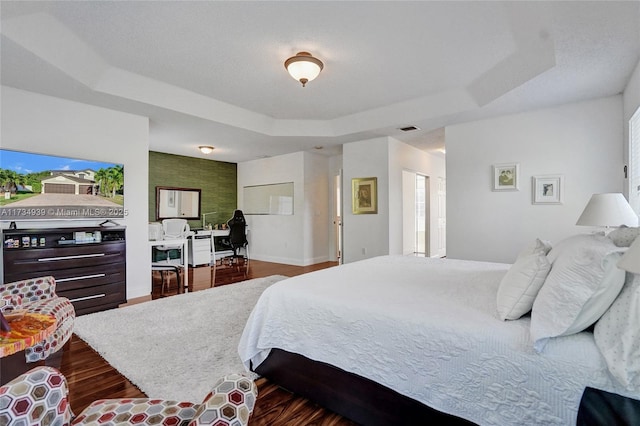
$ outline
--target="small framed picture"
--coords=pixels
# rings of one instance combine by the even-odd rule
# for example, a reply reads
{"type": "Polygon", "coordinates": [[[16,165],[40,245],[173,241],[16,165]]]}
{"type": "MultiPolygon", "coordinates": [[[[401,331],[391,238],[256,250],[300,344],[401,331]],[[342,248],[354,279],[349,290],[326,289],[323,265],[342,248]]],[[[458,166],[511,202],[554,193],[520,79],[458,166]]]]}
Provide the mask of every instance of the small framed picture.
{"type": "Polygon", "coordinates": [[[493,170],[493,191],[519,191],[519,163],[509,163],[507,164],[497,164],[492,166],[493,170]]]}
{"type": "Polygon", "coordinates": [[[532,187],[533,197],[532,204],[562,204],[563,192],[564,192],[563,183],[563,175],[547,175],[543,176],[532,176],[532,187]]]}
{"type": "Polygon", "coordinates": [[[377,177],[369,177],[365,178],[352,178],[352,210],[353,214],[377,214],[377,177]]]}

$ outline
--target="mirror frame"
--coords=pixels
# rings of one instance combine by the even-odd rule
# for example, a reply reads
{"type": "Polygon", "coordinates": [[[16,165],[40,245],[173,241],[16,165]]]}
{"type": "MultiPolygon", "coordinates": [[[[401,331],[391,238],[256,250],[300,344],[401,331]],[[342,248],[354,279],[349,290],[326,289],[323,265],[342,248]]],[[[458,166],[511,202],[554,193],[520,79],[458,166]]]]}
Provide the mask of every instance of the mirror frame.
{"type": "Polygon", "coordinates": [[[178,218],[190,220],[200,220],[201,208],[201,189],[193,188],[174,187],[164,186],[156,186],[156,220],[160,221],[164,219],[178,218]],[[198,198],[197,207],[197,216],[161,216],[160,211],[160,204],[161,196],[160,198],[161,191],[173,191],[192,192],[197,193],[198,198]]]}

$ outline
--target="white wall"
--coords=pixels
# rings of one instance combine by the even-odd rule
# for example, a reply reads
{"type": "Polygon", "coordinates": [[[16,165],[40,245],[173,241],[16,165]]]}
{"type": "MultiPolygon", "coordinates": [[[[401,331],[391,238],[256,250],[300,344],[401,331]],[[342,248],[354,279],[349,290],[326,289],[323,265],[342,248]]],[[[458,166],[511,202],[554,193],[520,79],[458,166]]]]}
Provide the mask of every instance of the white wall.
{"type": "Polygon", "coordinates": [[[512,263],[521,249],[538,237],[554,242],[573,234],[591,231],[574,225],[593,192],[623,192],[622,96],[615,96],[601,99],[447,127],[446,131],[447,169],[447,257],[512,263]],[[565,179],[564,190],[564,201],[562,205],[532,205],[532,175],[563,174],[565,179]],[[520,163],[520,187],[518,192],[492,192],[492,164],[515,162],[520,163]]]}
{"type": "Polygon", "coordinates": [[[389,254],[389,175],[388,157],[389,153],[388,145],[389,137],[373,139],[343,144],[343,236],[343,262],[348,263],[376,256],[389,254]],[[378,203],[378,214],[360,214],[356,215],[352,213],[352,178],[377,177],[378,203]]]}
{"type": "Polygon", "coordinates": [[[243,187],[248,186],[290,182],[294,182],[294,215],[246,215],[249,231],[248,237],[251,257],[258,260],[303,266],[329,260],[329,236],[328,216],[330,212],[329,183],[329,160],[326,156],[305,152],[291,154],[239,163],[237,168],[238,178],[238,207],[243,210],[243,187]]]}
{"type": "MultiPolygon", "coordinates": [[[[392,138],[379,138],[345,144],[343,148],[343,159],[344,259],[345,263],[386,254],[403,254],[403,209],[402,176],[404,169],[431,177],[430,182],[431,206],[436,205],[437,188],[433,185],[437,182],[436,176],[445,177],[445,164],[444,160],[415,148],[392,138]],[[351,179],[364,177],[377,177],[378,189],[378,214],[366,214],[356,215],[352,213],[352,198],[351,179]]],[[[433,247],[436,236],[437,222],[435,215],[431,215],[430,232],[433,247]]]]}
{"type": "Polygon", "coordinates": [[[304,153],[304,188],[305,200],[304,223],[304,264],[307,265],[329,261],[331,225],[327,225],[331,223],[330,217],[332,202],[332,193],[329,160],[326,156],[318,154],[304,153]]]}
{"type": "MultiPolygon", "coordinates": [[[[147,118],[55,98],[1,86],[1,148],[124,164],[125,178],[125,207],[129,214],[120,223],[127,226],[127,299],[149,295],[151,291],[150,251],[148,247],[148,122],[147,118]]],[[[44,221],[40,222],[17,222],[18,227],[92,226],[100,222],[94,221],[44,221]]]]}

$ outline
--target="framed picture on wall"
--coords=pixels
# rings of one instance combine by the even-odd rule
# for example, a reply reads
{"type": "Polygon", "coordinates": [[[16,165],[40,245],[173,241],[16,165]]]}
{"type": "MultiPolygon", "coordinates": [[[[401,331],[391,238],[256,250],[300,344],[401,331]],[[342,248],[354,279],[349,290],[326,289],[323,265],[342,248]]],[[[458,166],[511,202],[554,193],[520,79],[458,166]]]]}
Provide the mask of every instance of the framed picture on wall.
{"type": "Polygon", "coordinates": [[[377,214],[377,177],[369,177],[365,178],[352,178],[352,210],[353,214],[377,214]]]}
{"type": "Polygon", "coordinates": [[[562,199],[564,190],[563,185],[563,175],[547,175],[543,176],[532,176],[532,191],[533,195],[532,204],[562,204],[562,199]]]}
{"type": "Polygon", "coordinates": [[[493,184],[492,191],[519,191],[519,163],[507,163],[505,164],[496,164],[492,166],[493,174],[493,184]]]}

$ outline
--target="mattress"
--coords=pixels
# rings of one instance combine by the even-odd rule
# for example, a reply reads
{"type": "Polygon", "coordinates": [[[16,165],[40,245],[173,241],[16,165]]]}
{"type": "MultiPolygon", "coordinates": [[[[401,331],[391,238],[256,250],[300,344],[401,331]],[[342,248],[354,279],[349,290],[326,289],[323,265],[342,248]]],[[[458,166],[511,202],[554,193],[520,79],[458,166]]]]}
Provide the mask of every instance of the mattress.
{"type": "Polygon", "coordinates": [[[404,256],[382,256],[290,278],[275,284],[264,292],[250,315],[239,344],[239,353],[247,369],[258,366],[268,355],[271,348],[278,348],[324,362],[372,380],[440,411],[458,416],[479,424],[495,425],[522,424],[575,424],[580,398],[586,386],[624,394],[624,390],[611,377],[589,331],[550,340],[542,354],[534,351],[529,332],[530,318],[504,322],[498,319],[496,312],[496,294],[500,282],[510,265],[494,263],[404,256]]]}

